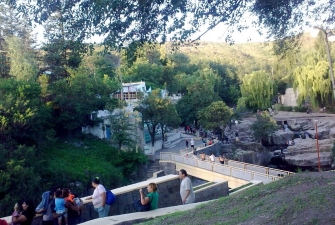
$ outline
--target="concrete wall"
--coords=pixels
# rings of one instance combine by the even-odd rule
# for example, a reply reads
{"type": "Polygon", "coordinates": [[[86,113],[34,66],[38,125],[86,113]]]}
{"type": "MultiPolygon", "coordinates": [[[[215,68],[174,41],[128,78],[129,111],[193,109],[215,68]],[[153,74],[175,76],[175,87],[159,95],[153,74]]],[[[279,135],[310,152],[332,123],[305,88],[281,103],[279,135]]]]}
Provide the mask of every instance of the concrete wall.
{"type": "Polygon", "coordinates": [[[298,95],[296,95],[293,89],[294,88],[287,88],[285,92],[285,95],[281,95],[281,100],[283,105],[286,106],[297,106],[297,101],[298,95]]]}
{"type": "MultiPolygon", "coordinates": [[[[133,201],[140,198],[139,189],[142,188],[146,196],[147,192],[146,188],[149,183],[153,182],[158,185],[159,201],[159,208],[173,206],[181,204],[180,195],[179,193],[180,183],[179,177],[176,175],[170,175],[142,182],[112,190],[112,192],[116,195],[117,199],[115,203],[111,207],[109,215],[117,215],[131,213],[136,212],[131,205],[133,201]]],[[[98,217],[97,213],[94,210],[92,203],[86,203],[83,212],[82,217],[83,221],[87,221],[98,217]]]]}
{"type": "MultiPolygon", "coordinates": [[[[144,150],[145,154],[153,154],[157,151],[162,149],[162,145],[163,141],[162,139],[158,139],[157,141],[156,139],[154,146],[151,146],[151,142],[144,144],[144,150]]],[[[170,141],[174,141],[180,138],[181,137],[181,133],[179,131],[177,132],[167,133],[167,141],[172,142],[170,141]]]]}
{"type": "Polygon", "coordinates": [[[219,198],[219,197],[228,196],[229,194],[228,182],[226,181],[219,181],[219,182],[207,187],[197,190],[194,192],[196,197],[196,202],[199,202],[206,201],[219,198]]]}

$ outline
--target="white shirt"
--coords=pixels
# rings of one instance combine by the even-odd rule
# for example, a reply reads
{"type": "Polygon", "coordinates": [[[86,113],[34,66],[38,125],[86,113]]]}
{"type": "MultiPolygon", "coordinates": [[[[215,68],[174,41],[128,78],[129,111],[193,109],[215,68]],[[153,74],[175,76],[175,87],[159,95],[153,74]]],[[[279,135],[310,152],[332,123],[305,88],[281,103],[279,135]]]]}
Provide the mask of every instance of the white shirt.
{"type": "Polygon", "coordinates": [[[190,179],[187,177],[185,177],[181,182],[180,189],[180,193],[182,200],[185,198],[187,193],[185,192],[188,190],[190,190],[190,192],[187,198],[186,199],[185,204],[194,203],[195,201],[195,196],[193,190],[192,184],[190,179]]]}
{"type": "Polygon", "coordinates": [[[94,206],[94,208],[100,208],[98,207],[102,206],[102,198],[101,194],[105,192],[106,192],[106,190],[103,185],[99,184],[95,189],[92,196],[92,202],[94,206]]]}
{"type": "Polygon", "coordinates": [[[194,140],[192,138],[190,141],[190,145],[194,145],[194,140]]]}
{"type": "Polygon", "coordinates": [[[215,160],[215,156],[212,154],[210,157],[211,161],[214,162],[215,160]]]}

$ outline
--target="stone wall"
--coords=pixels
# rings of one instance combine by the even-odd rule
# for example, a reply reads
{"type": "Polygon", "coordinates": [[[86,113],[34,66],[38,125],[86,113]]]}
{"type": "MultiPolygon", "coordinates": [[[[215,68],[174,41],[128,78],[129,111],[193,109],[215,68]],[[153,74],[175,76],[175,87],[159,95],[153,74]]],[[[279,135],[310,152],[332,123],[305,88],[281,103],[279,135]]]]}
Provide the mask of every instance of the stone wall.
{"type": "Polygon", "coordinates": [[[197,154],[204,153],[207,155],[211,155],[213,152],[216,157],[217,157],[221,155],[222,153],[222,146],[221,142],[217,142],[212,145],[200,148],[195,149],[197,150],[197,154]]]}
{"type": "MultiPolygon", "coordinates": [[[[180,181],[178,176],[175,179],[164,182],[158,184],[159,202],[159,208],[167,207],[171,206],[180,205],[180,193],[179,195],[180,181]]],[[[136,212],[131,205],[133,201],[140,198],[139,189],[135,189],[135,190],[128,192],[122,194],[116,195],[117,199],[115,203],[111,206],[109,216],[136,212]]],[[[92,203],[87,203],[83,211],[82,218],[83,222],[93,219],[98,218],[98,214],[94,210],[92,203]]],[[[143,188],[144,194],[147,195],[147,191],[146,188],[143,188]]]]}
{"type": "Polygon", "coordinates": [[[211,200],[219,198],[219,197],[228,196],[229,194],[228,182],[226,181],[222,181],[207,187],[195,191],[196,202],[199,202],[211,200]]]}

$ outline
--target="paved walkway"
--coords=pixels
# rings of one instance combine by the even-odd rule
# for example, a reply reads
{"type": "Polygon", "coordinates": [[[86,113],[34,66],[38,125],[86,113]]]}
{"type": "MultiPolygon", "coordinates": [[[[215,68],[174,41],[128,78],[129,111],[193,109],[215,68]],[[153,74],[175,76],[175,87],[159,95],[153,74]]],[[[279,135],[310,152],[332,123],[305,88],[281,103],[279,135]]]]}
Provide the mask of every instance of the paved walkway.
{"type": "MultiPolygon", "coordinates": [[[[160,158],[160,154],[161,152],[165,152],[180,153],[180,150],[185,150],[186,148],[186,146],[185,139],[189,139],[193,138],[195,142],[195,146],[198,146],[202,144],[202,141],[200,137],[198,137],[191,135],[187,135],[187,137],[178,139],[172,142],[176,144],[173,147],[169,148],[162,149],[155,152],[155,156],[157,160],[158,159],[160,158]]],[[[183,128],[179,128],[179,131],[183,133],[184,133],[184,130],[183,128]]],[[[190,144],[189,145],[189,151],[191,151],[190,144]]],[[[184,135],[186,134],[182,134],[184,135]]]]}

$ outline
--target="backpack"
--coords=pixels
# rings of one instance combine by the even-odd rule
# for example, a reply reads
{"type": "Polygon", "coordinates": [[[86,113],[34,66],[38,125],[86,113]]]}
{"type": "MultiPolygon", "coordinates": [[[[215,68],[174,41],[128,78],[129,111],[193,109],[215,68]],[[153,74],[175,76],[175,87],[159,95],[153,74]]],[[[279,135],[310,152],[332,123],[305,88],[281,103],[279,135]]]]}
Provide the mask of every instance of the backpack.
{"type": "Polygon", "coordinates": [[[116,196],[109,190],[107,190],[106,193],[106,204],[108,205],[112,205],[116,200],[116,196]]]}
{"type": "Polygon", "coordinates": [[[133,208],[138,212],[150,211],[151,209],[151,201],[149,201],[146,205],[142,205],[141,202],[141,200],[139,199],[135,200],[134,200],[132,204],[133,208]]]}

